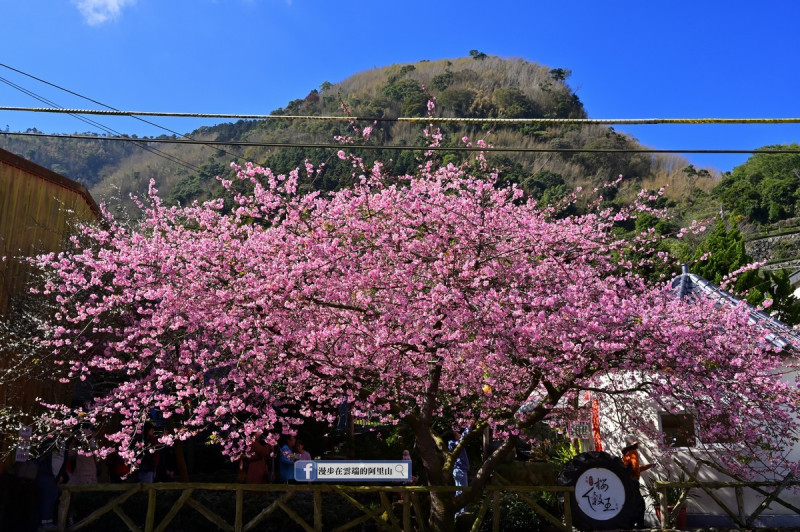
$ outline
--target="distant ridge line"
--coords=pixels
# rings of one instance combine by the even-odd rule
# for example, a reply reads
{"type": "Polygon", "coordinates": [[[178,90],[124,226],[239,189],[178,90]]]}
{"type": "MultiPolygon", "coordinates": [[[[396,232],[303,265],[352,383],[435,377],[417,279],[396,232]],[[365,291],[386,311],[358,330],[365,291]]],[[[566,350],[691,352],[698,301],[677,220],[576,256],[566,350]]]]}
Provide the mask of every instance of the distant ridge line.
{"type": "Polygon", "coordinates": [[[169,138],[123,137],[116,137],[88,135],[11,132],[0,131],[0,135],[107,141],[118,141],[144,143],[160,143],[214,146],[238,146],[286,148],[313,148],[347,150],[361,149],[366,150],[398,150],[421,151],[467,152],[571,153],[632,153],[655,154],[681,154],[685,153],[702,154],[800,154],[800,149],[678,149],[622,148],[564,148],[502,147],[391,145],[369,144],[294,143],[235,141],[183,140],[169,138]]]}
{"type": "Polygon", "coordinates": [[[248,114],[137,111],[82,109],[0,106],[0,111],[8,111],[117,116],[145,116],[199,118],[249,119],[260,120],[309,121],[337,121],[341,122],[360,121],[384,122],[435,123],[496,124],[524,125],[529,124],[579,124],[602,125],[634,125],[679,124],[687,125],[710,124],[800,124],[800,117],[774,118],[604,118],[595,119],[587,118],[469,118],[447,117],[368,117],[346,116],[248,114]]]}

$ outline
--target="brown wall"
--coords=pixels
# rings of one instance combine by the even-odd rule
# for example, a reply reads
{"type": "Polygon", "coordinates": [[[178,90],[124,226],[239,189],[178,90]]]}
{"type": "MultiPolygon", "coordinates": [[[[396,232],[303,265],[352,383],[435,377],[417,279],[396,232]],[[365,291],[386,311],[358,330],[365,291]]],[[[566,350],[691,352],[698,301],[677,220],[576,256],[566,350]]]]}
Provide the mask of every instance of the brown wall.
{"type": "Polygon", "coordinates": [[[92,221],[98,219],[99,211],[96,204],[84,187],[66,178],[5,151],[0,149],[0,257],[7,257],[0,265],[0,316],[9,311],[9,298],[23,290],[27,279],[28,267],[19,258],[53,251],[58,253],[71,226],[77,221],[92,221]]]}
{"type": "MultiPolygon", "coordinates": [[[[7,257],[4,261],[0,260],[0,317],[8,314],[15,297],[26,292],[30,268],[23,258],[43,253],[60,251],[75,223],[97,221],[100,215],[98,207],[85,188],[77,183],[4,150],[0,150],[0,257],[7,257]]],[[[36,379],[32,380],[19,380],[13,383],[0,384],[0,406],[11,405],[33,412],[39,409],[36,397],[51,400],[69,391],[64,387],[36,379]]],[[[6,366],[8,360],[0,360],[0,369],[6,366]]],[[[4,468],[7,463],[0,463],[0,473],[4,468]]]]}

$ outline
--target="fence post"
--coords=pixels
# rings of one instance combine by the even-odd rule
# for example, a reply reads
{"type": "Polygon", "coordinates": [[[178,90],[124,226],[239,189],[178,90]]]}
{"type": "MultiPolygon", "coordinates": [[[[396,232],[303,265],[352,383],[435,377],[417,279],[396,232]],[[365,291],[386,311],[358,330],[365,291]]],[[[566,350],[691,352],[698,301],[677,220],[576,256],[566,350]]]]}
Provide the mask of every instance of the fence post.
{"type": "Polygon", "coordinates": [[[411,523],[411,517],[410,494],[407,490],[402,493],[402,500],[403,524],[403,528],[404,532],[412,532],[411,523]]]}
{"type": "Polygon", "coordinates": [[[743,489],[740,485],[735,488],[735,493],[737,504],[737,512],[741,521],[745,522],[744,504],[743,495],[743,489]]]}
{"type": "Polygon", "coordinates": [[[60,532],[65,531],[69,512],[69,508],[71,497],[71,492],[67,489],[62,488],[62,489],[59,501],[58,512],[58,520],[57,525],[60,532]]]}
{"type": "Polygon", "coordinates": [[[316,532],[323,532],[323,523],[322,500],[322,492],[319,490],[315,490],[313,493],[314,521],[314,528],[316,532]]]}
{"type": "Polygon", "coordinates": [[[493,494],[493,521],[492,528],[493,532],[499,532],[500,528],[500,495],[499,491],[495,490],[493,494]]]}
{"type": "Polygon", "coordinates": [[[670,513],[668,508],[667,491],[666,493],[667,488],[664,486],[659,486],[658,492],[659,494],[659,505],[661,509],[660,516],[660,525],[662,529],[668,528],[669,524],[669,515],[670,513]]]}
{"type": "Polygon", "coordinates": [[[571,501],[571,492],[563,492],[564,508],[564,517],[565,525],[568,529],[572,529],[571,501]]]}
{"type": "Polygon", "coordinates": [[[243,526],[243,495],[244,491],[242,487],[237,487],[235,495],[235,517],[234,528],[235,532],[242,532],[243,526]]]}
{"type": "Polygon", "coordinates": [[[417,528],[420,532],[424,532],[426,528],[423,514],[422,513],[421,503],[417,494],[418,493],[411,491],[411,500],[414,511],[417,521],[417,528]]]}
{"type": "Polygon", "coordinates": [[[145,522],[145,532],[153,532],[154,528],[156,505],[156,490],[151,487],[148,487],[148,501],[146,517],[145,522]]]}

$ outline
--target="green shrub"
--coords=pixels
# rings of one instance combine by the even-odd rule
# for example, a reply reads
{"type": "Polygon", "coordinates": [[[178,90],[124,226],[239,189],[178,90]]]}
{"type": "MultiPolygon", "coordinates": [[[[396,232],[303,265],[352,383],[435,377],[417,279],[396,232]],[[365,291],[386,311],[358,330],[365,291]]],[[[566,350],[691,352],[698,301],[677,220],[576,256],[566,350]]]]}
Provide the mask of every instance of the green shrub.
{"type": "MultiPolygon", "coordinates": [[[[528,532],[542,530],[548,527],[549,523],[532,508],[520,495],[512,493],[502,493],[500,499],[500,529],[504,532],[528,532]]],[[[551,493],[532,493],[526,495],[554,516],[561,517],[562,513],[559,503],[555,495],[551,493]]],[[[483,532],[488,532],[492,530],[493,516],[493,510],[491,505],[479,530],[483,532]]]]}

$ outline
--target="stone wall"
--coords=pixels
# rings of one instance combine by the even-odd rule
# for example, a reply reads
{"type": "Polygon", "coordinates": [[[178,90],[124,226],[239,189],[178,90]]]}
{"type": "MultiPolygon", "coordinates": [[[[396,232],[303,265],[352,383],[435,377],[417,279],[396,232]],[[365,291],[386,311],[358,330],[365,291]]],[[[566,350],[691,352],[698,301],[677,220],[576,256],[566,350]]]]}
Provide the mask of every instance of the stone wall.
{"type": "Polygon", "coordinates": [[[747,241],[745,244],[747,254],[752,257],[755,262],[795,258],[800,255],[800,232],[783,235],[779,235],[747,241]]]}

